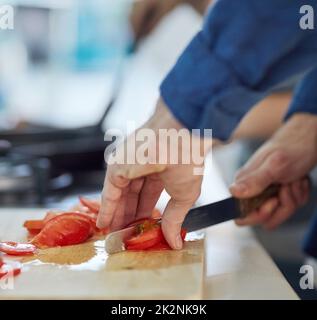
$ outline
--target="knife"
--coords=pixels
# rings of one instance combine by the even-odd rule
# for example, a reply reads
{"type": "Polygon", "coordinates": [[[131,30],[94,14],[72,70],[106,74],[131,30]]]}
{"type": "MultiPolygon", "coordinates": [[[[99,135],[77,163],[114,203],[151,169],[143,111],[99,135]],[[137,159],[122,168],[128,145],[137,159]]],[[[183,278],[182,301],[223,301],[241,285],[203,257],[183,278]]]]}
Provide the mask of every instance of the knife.
{"type": "MultiPolygon", "coordinates": [[[[198,230],[224,222],[234,219],[245,217],[250,213],[257,209],[267,200],[277,195],[279,191],[279,185],[271,185],[259,195],[248,199],[237,199],[232,197],[206,205],[190,209],[186,216],[182,226],[184,228],[189,232],[198,230]]],[[[121,230],[110,233],[105,237],[105,244],[106,252],[110,254],[119,252],[124,250],[124,242],[129,238],[135,234],[135,225],[121,230]]]]}

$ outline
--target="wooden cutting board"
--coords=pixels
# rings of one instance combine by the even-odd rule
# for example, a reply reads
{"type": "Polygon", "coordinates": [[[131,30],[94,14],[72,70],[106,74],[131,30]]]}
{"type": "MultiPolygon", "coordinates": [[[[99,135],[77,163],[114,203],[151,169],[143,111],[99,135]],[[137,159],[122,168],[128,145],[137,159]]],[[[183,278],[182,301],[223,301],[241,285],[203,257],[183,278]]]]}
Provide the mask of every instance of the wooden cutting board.
{"type": "MultiPolygon", "coordinates": [[[[22,273],[14,279],[14,290],[4,290],[0,288],[0,299],[198,299],[202,298],[203,290],[204,264],[204,239],[187,242],[182,251],[140,252],[124,252],[109,256],[104,252],[104,239],[95,239],[84,244],[73,246],[40,250],[35,258],[25,258],[23,265],[22,273]]],[[[0,209],[0,240],[25,241],[27,233],[22,227],[24,220],[44,217],[44,212],[40,210],[0,209]]]]}

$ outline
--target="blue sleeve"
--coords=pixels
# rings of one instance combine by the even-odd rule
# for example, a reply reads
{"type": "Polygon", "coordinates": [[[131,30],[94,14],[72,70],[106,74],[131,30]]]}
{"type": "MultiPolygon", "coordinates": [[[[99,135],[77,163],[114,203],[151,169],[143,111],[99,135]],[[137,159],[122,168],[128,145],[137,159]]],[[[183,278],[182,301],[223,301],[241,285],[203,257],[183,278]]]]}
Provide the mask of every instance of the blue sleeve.
{"type": "MultiPolygon", "coordinates": [[[[195,36],[161,84],[160,90],[162,98],[176,118],[189,129],[200,129],[211,128],[215,137],[222,140],[227,140],[242,118],[254,104],[263,98],[276,86],[292,76],[304,73],[317,64],[317,30],[302,30],[299,26],[300,15],[299,9],[304,2],[299,0],[267,0],[263,1],[255,0],[219,0],[206,17],[202,30],[195,36]]],[[[317,4],[314,0],[307,0],[304,4],[317,4]]]]}
{"type": "Polygon", "coordinates": [[[305,76],[303,80],[299,83],[295,91],[293,100],[290,106],[286,115],[286,119],[290,118],[294,113],[303,112],[317,114],[317,68],[315,68],[305,76]]]}

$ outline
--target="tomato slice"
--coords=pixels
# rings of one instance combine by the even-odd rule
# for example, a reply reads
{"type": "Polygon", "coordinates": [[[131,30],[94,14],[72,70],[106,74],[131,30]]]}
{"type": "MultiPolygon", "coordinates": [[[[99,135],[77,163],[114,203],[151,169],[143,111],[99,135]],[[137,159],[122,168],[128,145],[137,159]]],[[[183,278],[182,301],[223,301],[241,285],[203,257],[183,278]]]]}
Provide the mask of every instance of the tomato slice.
{"type": "Polygon", "coordinates": [[[90,218],[82,214],[78,213],[64,213],[54,217],[46,223],[44,227],[39,234],[35,236],[31,242],[38,247],[42,248],[47,247],[64,246],[77,244],[81,243],[85,241],[91,236],[93,232],[92,227],[92,222],[90,218]]]}
{"type": "Polygon", "coordinates": [[[146,225],[155,225],[161,222],[161,218],[141,218],[132,222],[125,226],[125,228],[133,226],[138,226],[138,225],[142,226],[143,224],[143,229],[146,225]],[[144,225],[144,223],[145,223],[147,224],[144,225]]]}
{"type": "Polygon", "coordinates": [[[99,202],[95,200],[91,200],[84,197],[79,197],[80,202],[83,206],[87,207],[90,211],[96,214],[98,214],[100,209],[100,204],[99,202]]]}
{"type": "MultiPolygon", "coordinates": [[[[161,228],[160,219],[155,219],[149,218],[151,219],[143,219],[135,222],[130,225],[136,225],[136,235],[125,241],[125,248],[128,250],[167,250],[171,249],[169,245],[165,239],[161,228]]],[[[181,232],[181,236],[184,242],[186,234],[186,230],[182,228],[181,232]]]]}
{"type": "MultiPolygon", "coordinates": [[[[165,239],[160,242],[161,243],[156,244],[153,246],[147,249],[148,250],[154,251],[167,250],[171,250],[171,248],[165,239]]],[[[181,237],[184,242],[187,232],[185,229],[181,229],[181,237]]]]}
{"type": "Polygon", "coordinates": [[[33,244],[27,243],[19,243],[11,241],[7,242],[0,242],[0,251],[9,255],[22,256],[27,255],[31,255],[35,253],[36,249],[36,248],[33,244]]]}
{"type": "Polygon", "coordinates": [[[45,223],[44,220],[26,220],[23,225],[25,228],[29,230],[33,230],[33,232],[36,230],[41,230],[44,226],[45,223]]]}
{"type": "Polygon", "coordinates": [[[5,276],[8,275],[16,276],[21,273],[21,269],[22,267],[20,263],[18,262],[13,263],[15,264],[11,264],[3,263],[0,268],[0,279],[5,276]]]}
{"type": "Polygon", "coordinates": [[[146,222],[142,223],[144,224],[138,225],[136,227],[138,231],[137,235],[130,238],[130,239],[126,240],[125,245],[128,247],[134,246],[136,245],[142,247],[143,249],[148,248],[148,247],[160,242],[163,238],[164,239],[162,231],[160,225],[146,225],[146,222]]]}

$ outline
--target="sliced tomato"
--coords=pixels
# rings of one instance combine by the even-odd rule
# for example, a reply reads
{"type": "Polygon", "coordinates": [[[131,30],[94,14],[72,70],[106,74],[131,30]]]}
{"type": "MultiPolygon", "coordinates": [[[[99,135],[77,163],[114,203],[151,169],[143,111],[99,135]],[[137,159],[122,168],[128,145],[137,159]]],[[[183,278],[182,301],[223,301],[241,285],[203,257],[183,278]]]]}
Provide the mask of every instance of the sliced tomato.
{"type": "MultiPolygon", "coordinates": [[[[160,242],[161,243],[156,244],[153,246],[147,249],[148,250],[158,251],[163,250],[171,250],[171,248],[165,239],[160,242]]],[[[185,229],[181,229],[181,237],[184,242],[187,232],[185,229]]]]}
{"type": "Polygon", "coordinates": [[[160,243],[160,239],[156,237],[146,241],[139,243],[134,244],[130,244],[126,242],[125,246],[126,250],[145,250],[149,249],[154,246],[159,244],[160,243]]]}
{"type": "Polygon", "coordinates": [[[79,197],[80,202],[83,206],[87,207],[90,211],[96,214],[98,214],[100,209],[100,202],[99,202],[95,200],[91,200],[84,197],[79,197]]]}
{"type": "Polygon", "coordinates": [[[144,250],[162,241],[164,238],[159,221],[154,219],[147,219],[141,223],[135,224],[136,231],[136,235],[125,241],[125,246],[127,250],[144,250]]]}
{"type": "MultiPolygon", "coordinates": [[[[169,245],[165,239],[161,227],[161,219],[155,219],[149,218],[151,219],[142,220],[141,223],[137,221],[132,224],[132,227],[135,223],[136,231],[136,235],[125,241],[125,248],[128,250],[166,250],[171,249],[169,245]]],[[[184,240],[186,235],[186,230],[182,228],[181,233],[182,240],[184,240]]]]}
{"type": "Polygon", "coordinates": [[[161,220],[161,218],[140,218],[128,224],[125,228],[128,227],[141,225],[143,229],[147,226],[151,225],[155,225],[159,223],[161,220]],[[145,226],[144,224],[145,222],[145,226]]]}
{"type": "Polygon", "coordinates": [[[27,243],[19,243],[11,241],[7,242],[0,242],[0,251],[9,255],[22,256],[27,255],[31,255],[35,253],[36,249],[36,248],[33,244],[27,243]]]}
{"type": "Polygon", "coordinates": [[[9,275],[16,276],[21,273],[21,269],[22,267],[20,263],[18,262],[13,263],[15,264],[11,264],[3,263],[0,268],[0,279],[5,276],[9,275]]]}
{"type": "Polygon", "coordinates": [[[29,237],[31,237],[36,235],[42,230],[38,229],[27,229],[29,234],[29,237]]]}
{"type": "Polygon", "coordinates": [[[47,222],[44,227],[39,234],[34,237],[31,243],[41,248],[46,247],[64,246],[78,244],[83,242],[87,240],[92,234],[92,222],[90,218],[82,214],[78,213],[64,213],[54,217],[47,222]]]}
{"type": "Polygon", "coordinates": [[[26,229],[35,231],[36,230],[41,230],[44,226],[45,223],[44,220],[26,220],[23,225],[26,229]]]}

